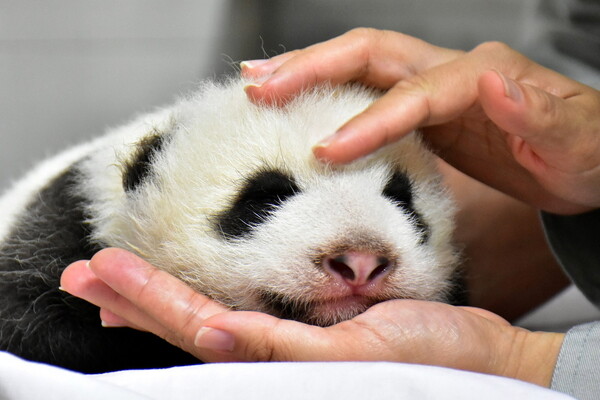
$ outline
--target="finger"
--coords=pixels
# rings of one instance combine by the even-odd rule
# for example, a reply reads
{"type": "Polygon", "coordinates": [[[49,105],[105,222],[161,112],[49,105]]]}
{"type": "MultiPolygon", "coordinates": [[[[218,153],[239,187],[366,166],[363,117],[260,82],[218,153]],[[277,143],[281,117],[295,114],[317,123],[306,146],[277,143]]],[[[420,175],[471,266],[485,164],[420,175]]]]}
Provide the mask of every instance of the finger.
{"type": "MultiPolygon", "coordinates": [[[[505,45],[498,43],[485,43],[463,56],[433,67],[400,81],[369,108],[346,123],[331,137],[314,147],[314,153],[319,159],[332,162],[348,162],[365,155],[389,143],[401,138],[409,132],[419,128],[444,124],[465,117],[470,111],[475,112],[479,106],[479,95],[478,78],[485,72],[492,68],[503,71],[507,76],[522,76],[542,87],[548,87],[552,81],[556,79],[556,74],[534,63],[505,45]]],[[[434,130],[437,134],[426,138],[438,150],[455,144],[456,137],[461,129],[446,132],[441,130],[434,130]]],[[[556,89],[562,93],[569,93],[573,85],[567,84],[564,88],[556,89]]]]}
{"type": "Polygon", "coordinates": [[[87,300],[94,303],[88,299],[109,298],[116,294],[113,289],[100,280],[88,267],[89,260],[80,260],[66,267],[61,276],[60,281],[61,288],[73,295],[87,300]]]}
{"type": "Polygon", "coordinates": [[[399,82],[383,96],[362,112],[343,125],[334,135],[317,144],[313,149],[315,156],[321,160],[336,163],[346,163],[371,153],[376,150],[399,139],[418,128],[441,124],[459,117],[473,105],[477,98],[477,87],[471,73],[455,73],[475,68],[469,65],[469,60],[461,59],[428,70],[418,75],[399,82]]]}
{"type": "MultiPolygon", "coordinates": [[[[487,115],[507,134],[506,139],[516,161],[533,174],[540,183],[558,197],[575,203],[592,207],[597,206],[599,195],[593,184],[582,184],[581,177],[592,176],[597,168],[600,151],[600,138],[598,134],[600,121],[596,111],[600,106],[600,96],[592,90],[574,82],[571,83],[571,92],[564,92],[559,96],[536,87],[509,78],[499,72],[487,71],[479,80],[481,103],[487,115]]],[[[561,77],[563,81],[569,82],[567,78],[561,77]]]]}
{"type": "Polygon", "coordinates": [[[115,313],[136,325],[143,327],[164,338],[174,344],[184,348],[192,341],[201,323],[207,318],[218,313],[225,312],[227,308],[196,292],[180,280],[165,272],[157,269],[133,254],[119,249],[106,249],[97,253],[91,260],[89,265],[93,272],[135,307],[130,309],[124,302],[118,302],[115,307],[106,307],[115,313]],[[135,310],[139,309],[140,313],[135,310]]]}
{"type": "Polygon", "coordinates": [[[101,308],[100,313],[100,319],[103,326],[112,327],[128,327],[139,330],[156,331],[161,330],[161,326],[127,299],[122,296],[103,281],[97,277],[89,267],[89,262],[84,260],[69,265],[64,271],[61,277],[61,288],[66,291],[75,296],[83,299],[101,308]]]}
{"type": "Polygon", "coordinates": [[[494,71],[488,71],[482,75],[479,82],[482,104],[486,112],[497,125],[510,134],[511,145],[515,157],[530,170],[543,172],[543,169],[549,166],[546,161],[556,164],[571,164],[571,168],[576,168],[575,172],[595,167],[597,163],[585,164],[591,161],[591,157],[572,158],[572,153],[580,155],[597,153],[597,134],[592,134],[585,126],[589,124],[590,115],[585,111],[590,107],[582,107],[581,100],[586,101],[584,93],[575,93],[564,99],[530,85],[520,83],[494,71]],[[552,157],[544,157],[547,153],[552,157]]]}
{"type": "Polygon", "coordinates": [[[359,28],[331,40],[311,46],[303,50],[295,52],[292,57],[286,56],[262,65],[258,71],[265,73],[269,72],[274,74],[263,83],[249,87],[246,91],[250,99],[256,102],[265,102],[271,104],[284,104],[291,98],[306,88],[326,82],[336,85],[352,81],[358,81],[370,86],[387,89],[400,80],[413,75],[418,71],[443,63],[458,56],[463,52],[437,47],[412,37],[395,32],[363,28],[359,28]]]}
{"type": "Polygon", "coordinates": [[[231,360],[242,361],[305,361],[334,360],[341,359],[341,355],[347,353],[347,343],[357,335],[339,335],[340,328],[322,328],[288,320],[282,320],[266,314],[254,312],[230,312],[217,315],[207,320],[196,336],[194,343],[195,347],[215,353],[214,358],[218,359],[219,355],[228,355],[231,360]]]}

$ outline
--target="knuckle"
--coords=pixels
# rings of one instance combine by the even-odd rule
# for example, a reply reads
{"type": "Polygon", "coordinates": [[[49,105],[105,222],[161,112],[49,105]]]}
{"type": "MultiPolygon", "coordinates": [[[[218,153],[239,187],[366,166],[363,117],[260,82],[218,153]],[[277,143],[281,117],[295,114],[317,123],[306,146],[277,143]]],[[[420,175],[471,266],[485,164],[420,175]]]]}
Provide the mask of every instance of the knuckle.
{"type": "Polygon", "coordinates": [[[198,296],[193,293],[188,297],[188,300],[182,303],[186,305],[182,312],[182,318],[179,326],[177,330],[183,332],[196,332],[198,326],[202,323],[203,319],[201,316],[203,315],[203,310],[208,302],[209,300],[198,296]]]}
{"type": "Polygon", "coordinates": [[[558,110],[556,106],[557,105],[554,96],[544,91],[540,90],[534,90],[538,94],[536,97],[537,107],[539,112],[550,117],[555,117],[558,110]]]}
{"type": "Polygon", "coordinates": [[[530,100],[533,112],[529,113],[528,125],[535,128],[536,131],[551,131],[555,130],[557,125],[562,125],[564,115],[564,110],[560,107],[556,97],[549,93],[543,90],[531,87],[528,89],[528,96],[530,100]]]}
{"type": "Polygon", "coordinates": [[[503,42],[497,41],[486,41],[476,46],[472,51],[474,53],[481,53],[492,54],[496,55],[499,54],[501,55],[514,52],[514,51],[510,46],[503,42]]]}
{"type": "Polygon", "coordinates": [[[371,58],[373,49],[378,47],[384,33],[385,32],[372,28],[360,27],[353,29],[344,35],[344,39],[356,50],[355,57],[361,61],[362,68],[357,72],[357,78],[368,76],[371,70],[371,58]]]}
{"type": "Polygon", "coordinates": [[[347,32],[346,36],[347,35],[356,39],[356,38],[365,39],[369,40],[379,35],[381,31],[378,30],[374,28],[364,27],[357,27],[347,32]]]}
{"type": "Polygon", "coordinates": [[[156,269],[149,269],[145,274],[144,280],[140,284],[137,291],[134,296],[134,300],[140,302],[147,298],[153,298],[155,293],[157,290],[157,283],[160,282],[160,271],[156,269]]]}
{"type": "Polygon", "coordinates": [[[257,340],[244,343],[244,348],[240,350],[245,354],[248,360],[263,362],[280,361],[293,361],[293,353],[290,346],[285,342],[283,332],[280,328],[282,321],[275,321],[271,326],[264,330],[264,334],[260,336],[257,340]]]}
{"type": "Polygon", "coordinates": [[[272,348],[265,345],[264,340],[263,343],[254,343],[251,345],[248,343],[244,349],[242,349],[242,353],[246,355],[248,360],[258,362],[265,362],[278,361],[274,356],[274,352],[272,348]]]}
{"type": "Polygon", "coordinates": [[[408,94],[423,94],[427,92],[430,85],[428,79],[424,75],[420,74],[416,74],[400,81],[392,88],[396,91],[401,91],[408,94]]]}
{"type": "Polygon", "coordinates": [[[430,123],[432,116],[432,105],[429,97],[432,91],[432,86],[426,77],[420,75],[416,75],[399,82],[392,88],[394,94],[398,94],[403,97],[411,99],[411,108],[416,115],[419,115],[418,126],[425,126],[430,123]]]}
{"type": "Polygon", "coordinates": [[[346,34],[349,42],[353,43],[363,50],[367,54],[382,40],[386,33],[384,31],[373,28],[363,27],[359,27],[353,29],[346,34]]]}
{"type": "Polygon", "coordinates": [[[275,356],[274,345],[273,341],[266,337],[271,335],[266,335],[261,338],[257,341],[250,341],[244,342],[241,352],[248,361],[260,362],[264,362],[279,361],[275,356]]]}

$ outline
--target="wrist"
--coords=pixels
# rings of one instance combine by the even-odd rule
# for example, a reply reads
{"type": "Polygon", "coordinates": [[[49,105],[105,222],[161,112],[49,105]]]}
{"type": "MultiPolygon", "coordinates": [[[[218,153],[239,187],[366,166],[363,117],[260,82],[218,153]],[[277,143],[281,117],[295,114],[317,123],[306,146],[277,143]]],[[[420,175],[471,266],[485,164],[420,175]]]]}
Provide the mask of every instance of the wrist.
{"type": "Polygon", "coordinates": [[[524,329],[511,327],[512,329],[511,338],[508,350],[504,356],[504,360],[501,375],[532,383],[546,387],[550,386],[553,374],[565,334],[545,332],[532,332],[524,329]]]}

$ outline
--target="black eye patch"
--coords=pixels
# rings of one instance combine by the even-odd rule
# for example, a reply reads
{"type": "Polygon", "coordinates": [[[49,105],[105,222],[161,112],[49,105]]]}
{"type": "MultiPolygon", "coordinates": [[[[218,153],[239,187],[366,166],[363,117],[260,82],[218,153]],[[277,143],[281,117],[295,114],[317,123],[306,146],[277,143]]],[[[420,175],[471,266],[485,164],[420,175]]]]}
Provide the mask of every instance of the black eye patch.
{"type": "Polygon", "coordinates": [[[140,140],[134,153],[130,160],[125,163],[122,178],[125,191],[134,191],[151,173],[151,167],[153,160],[163,149],[167,140],[166,135],[157,133],[148,136],[140,140]]]}
{"type": "Polygon", "coordinates": [[[249,235],[256,226],[267,220],[270,215],[289,198],[300,192],[298,185],[292,177],[280,171],[274,170],[263,170],[248,178],[242,189],[231,205],[229,209],[217,216],[216,224],[217,231],[226,239],[239,238],[249,235]]]}
{"type": "Polygon", "coordinates": [[[429,239],[430,233],[430,228],[425,222],[422,216],[415,210],[413,202],[413,190],[410,180],[406,174],[396,171],[392,175],[384,188],[382,192],[383,195],[393,201],[396,205],[409,215],[416,227],[421,233],[420,243],[423,244],[429,239]]]}

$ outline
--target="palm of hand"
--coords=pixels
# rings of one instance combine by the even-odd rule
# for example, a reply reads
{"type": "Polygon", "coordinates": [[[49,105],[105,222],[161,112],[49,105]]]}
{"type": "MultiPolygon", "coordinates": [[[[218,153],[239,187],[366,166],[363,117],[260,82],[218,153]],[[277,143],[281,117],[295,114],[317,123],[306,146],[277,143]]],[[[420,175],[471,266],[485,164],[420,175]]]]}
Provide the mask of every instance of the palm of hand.
{"type": "Polygon", "coordinates": [[[378,360],[430,364],[470,370],[489,371],[490,353],[505,350],[498,339],[514,328],[506,321],[493,313],[480,309],[465,307],[456,307],[441,303],[412,300],[394,300],[378,304],[351,320],[339,324],[330,330],[339,332],[341,341],[347,342],[344,346],[336,346],[341,360],[378,360]]]}

